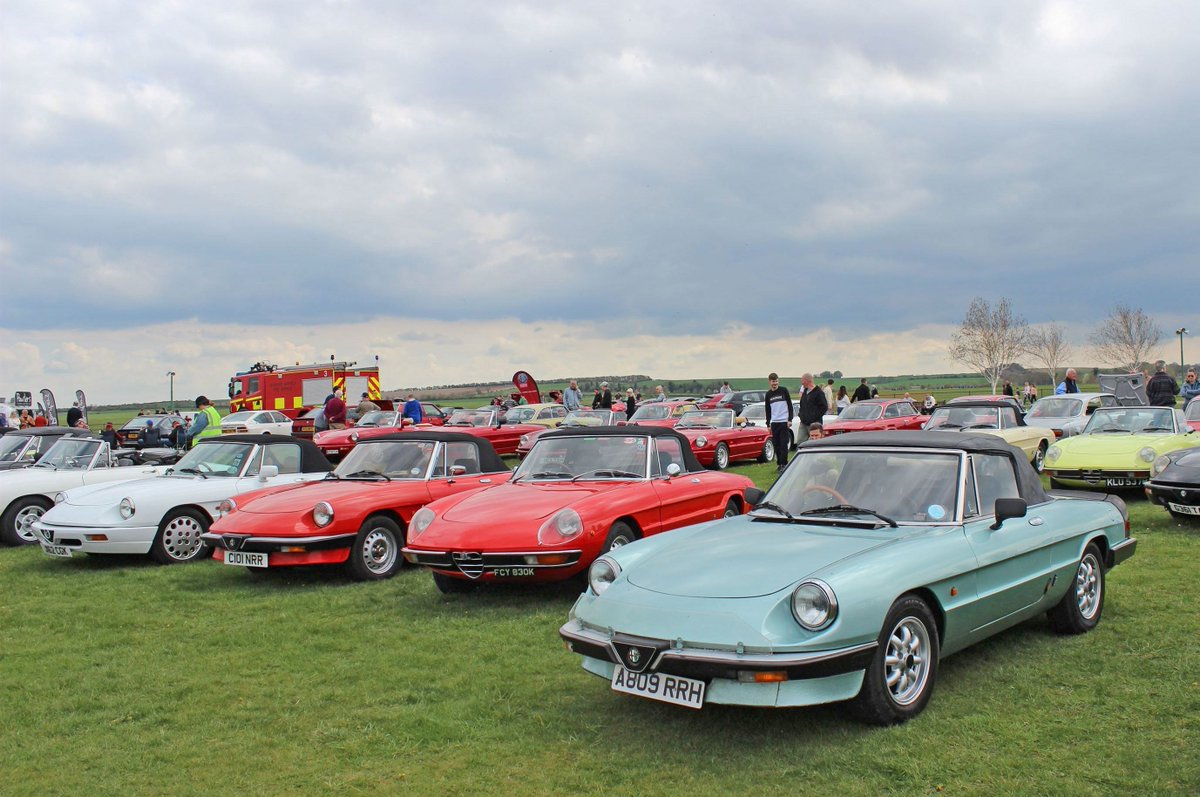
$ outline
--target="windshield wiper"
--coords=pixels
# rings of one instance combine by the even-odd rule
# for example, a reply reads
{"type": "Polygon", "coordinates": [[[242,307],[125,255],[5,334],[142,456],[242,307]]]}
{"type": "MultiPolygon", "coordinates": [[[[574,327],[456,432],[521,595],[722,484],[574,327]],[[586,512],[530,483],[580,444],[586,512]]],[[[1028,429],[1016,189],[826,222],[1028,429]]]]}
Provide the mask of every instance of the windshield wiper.
{"type": "Polygon", "coordinates": [[[188,473],[197,474],[206,479],[208,478],[207,474],[203,472],[196,468],[180,468],[176,472],[183,473],[188,473]]]}
{"type": "Polygon", "coordinates": [[[859,513],[868,514],[878,518],[894,528],[898,528],[898,524],[892,519],[872,509],[864,508],[848,504],[840,504],[831,506],[816,508],[803,511],[799,515],[815,515],[835,513],[859,513]]]}
{"type": "Polygon", "coordinates": [[[959,429],[963,428],[961,424],[948,423],[944,423],[935,427],[931,427],[930,430],[945,429],[959,429]]]}
{"type": "Polygon", "coordinates": [[[751,511],[756,511],[760,509],[765,509],[774,511],[787,517],[788,519],[795,520],[797,517],[776,503],[768,501],[763,501],[753,507],[751,511]]]}
{"type": "Polygon", "coordinates": [[[998,428],[995,424],[989,423],[978,423],[976,424],[972,424],[962,427],[964,430],[971,429],[994,429],[998,428]]]}
{"type": "Polygon", "coordinates": [[[326,475],[322,480],[339,480],[342,478],[334,472],[330,471],[326,475]]]}
{"type": "Polygon", "coordinates": [[[640,474],[622,470],[610,469],[596,469],[591,471],[587,471],[573,477],[570,481],[575,482],[587,476],[599,476],[606,475],[611,478],[620,478],[625,477],[642,479],[640,474]]]}
{"type": "Polygon", "coordinates": [[[366,477],[374,479],[381,478],[391,481],[393,479],[385,474],[378,472],[367,470],[361,470],[346,475],[345,478],[353,478],[366,477]]]}
{"type": "Polygon", "coordinates": [[[574,479],[573,474],[566,472],[554,472],[546,471],[529,474],[524,474],[510,481],[516,482],[526,478],[532,479],[546,479],[561,478],[574,479]]]}
{"type": "Polygon", "coordinates": [[[1154,432],[1172,432],[1173,428],[1168,427],[1151,426],[1153,427],[1146,427],[1141,430],[1141,433],[1154,432]]]}

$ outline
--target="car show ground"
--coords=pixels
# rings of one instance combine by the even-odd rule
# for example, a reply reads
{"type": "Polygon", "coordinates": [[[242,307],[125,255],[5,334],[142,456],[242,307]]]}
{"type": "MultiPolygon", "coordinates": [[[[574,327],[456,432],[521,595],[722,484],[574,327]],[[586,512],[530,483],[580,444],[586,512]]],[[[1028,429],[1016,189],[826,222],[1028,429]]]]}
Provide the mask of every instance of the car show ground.
{"type": "MultiPolygon", "coordinates": [[[[1200,626],[1194,604],[1195,563],[1200,556],[1200,523],[1182,524],[1135,494],[1126,495],[1139,554],[1111,573],[1102,623],[1089,635],[1059,638],[1040,616],[943,661],[935,700],[921,716],[897,728],[873,729],[857,724],[835,706],[771,711],[714,705],[694,713],[614,692],[584,671],[557,638],[578,587],[495,588],[444,597],[423,569],[409,567],[389,581],[356,584],[334,569],[302,569],[249,577],[212,559],[179,567],[161,567],[138,557],[84,557],[52,562],[34,546],[0,550],[0,672],[0,758],[5,794],[472,794],[504,791],[518,795],[734,793],[913,794],[1193,794],[1200,779],[1200,626]]],[[[774,477],[773,464],[734,467],[765,489],[774,477]]]]}

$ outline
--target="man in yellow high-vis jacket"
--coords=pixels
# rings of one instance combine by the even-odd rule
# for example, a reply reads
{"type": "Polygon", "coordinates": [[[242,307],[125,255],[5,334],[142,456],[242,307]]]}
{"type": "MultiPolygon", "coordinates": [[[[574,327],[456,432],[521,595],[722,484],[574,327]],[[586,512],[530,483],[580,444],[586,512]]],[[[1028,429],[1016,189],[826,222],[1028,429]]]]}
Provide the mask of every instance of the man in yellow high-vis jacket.
{"type": "Polygon", "coordinates": [[[196,400],[197,412],[188,431],[189,446],[193,446],[200,440],[206,437],[221,435],[221,417],[216,409],[212,405],[206,396],[200,395],[196,400]]]}

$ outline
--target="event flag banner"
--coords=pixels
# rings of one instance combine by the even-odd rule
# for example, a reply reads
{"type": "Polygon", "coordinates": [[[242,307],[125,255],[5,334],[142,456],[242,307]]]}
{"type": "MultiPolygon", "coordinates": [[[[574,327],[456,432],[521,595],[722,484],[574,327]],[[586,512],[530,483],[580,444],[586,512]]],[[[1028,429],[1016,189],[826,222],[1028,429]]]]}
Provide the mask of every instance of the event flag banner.
{"type": "Polygon", "coordinates": [[[45,408],[46,416],[49,425],[54,426],[59,425],[57,412],[57,408],[52,390],[43,387],[40,392],[43,404],[45,408]]]}
{"type": "Polygon", "coordinates": [[[33,395],[31,391],[16,391],[14,395],[14,406],[18,409],[33,409],[33,395]]]}
{"type": "Polygon", "coordinates": [[[88,419],[88,412],[85,394],[82,389],[76,389],[76,399],[78,403],[78,407],[81,411],[83,420],[86,422],[88,419]]]}
{"type": "Polygon", "coordinates": [[[530,374],[524,371],[517,371],[512,378],[512,382],[522,396],[530,403],[541,403],[541,398],[535,379],[530,374]]]}

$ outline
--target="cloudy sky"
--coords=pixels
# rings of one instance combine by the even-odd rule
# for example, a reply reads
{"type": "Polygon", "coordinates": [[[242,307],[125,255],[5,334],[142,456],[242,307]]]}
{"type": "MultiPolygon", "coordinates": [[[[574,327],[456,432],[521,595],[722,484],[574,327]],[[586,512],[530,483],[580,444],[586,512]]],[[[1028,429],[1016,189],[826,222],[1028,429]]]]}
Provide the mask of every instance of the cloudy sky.
{"type": "Polygon", "coordinates": [[[1008,297],[1030,323],[1062,322],[1086,363],[1085,336],[1119,300],[1145,308],[1167,332],[1158,355],[1178,360],[1177,326],[1200,330],[1196,257],[1199,233],[1200,5],[1187,2],[660,2],[551,3],[467,2],[77,2],[2,0],[0,33],[0,393],[49,387],[62,397],[82,386],[93,402],[163,399],[173,369],[177,395],[223,394],[229,374],[258,360],[381,359],[385,388],[505,378],[520,367],[544,377],[641,372],[665,378],[831,369],[876,374],[958,370],[945,345],[973,297],[1008,297]]]}

